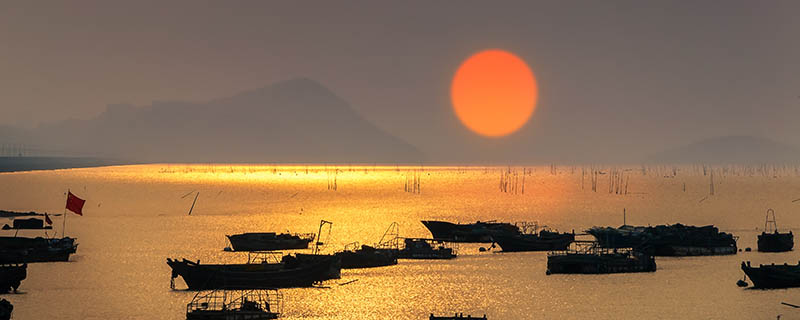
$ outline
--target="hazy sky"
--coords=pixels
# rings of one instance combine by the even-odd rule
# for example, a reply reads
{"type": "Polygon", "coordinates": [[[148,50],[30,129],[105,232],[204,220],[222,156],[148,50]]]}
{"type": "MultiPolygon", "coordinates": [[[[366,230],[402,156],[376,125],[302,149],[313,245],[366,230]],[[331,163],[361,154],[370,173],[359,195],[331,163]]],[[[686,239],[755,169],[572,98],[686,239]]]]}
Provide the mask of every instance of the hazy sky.
{"type": "Polygon", "coordinates": [[[800,1],[546,1],[542,2],[450,1],[312,1],[213,1],[163,2],[61,1],[52,3],[3,1],[0,10],[0,125],[35,127],[38,123],[97,116],[111,103],[149,104],[155,100],[203,101],[297,77],[317,80],[347,101],[366,119],[430,154],[479,159],[488,157],[573,159],[583,157],[626,158],[720,135],[757,135],[795,144],[800,136],[800,18],[800,1]],[[467,56],[489,47],[512,51],[528,63],[539,81],[539,105],[530,122],[519,132],[501,139],[482,138],[464,128],[451,111],[448,86],[457,67],[467,56]]]}

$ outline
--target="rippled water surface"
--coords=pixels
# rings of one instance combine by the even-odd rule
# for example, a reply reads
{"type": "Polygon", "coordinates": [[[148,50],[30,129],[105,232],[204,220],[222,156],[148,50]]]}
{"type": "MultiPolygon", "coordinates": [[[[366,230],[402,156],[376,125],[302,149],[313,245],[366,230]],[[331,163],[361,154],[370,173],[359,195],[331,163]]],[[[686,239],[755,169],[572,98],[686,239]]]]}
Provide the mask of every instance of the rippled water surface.
{"type": "MultiPolygon", "coordinates": [[[[755,247],[755,237],[763,225],[766,208],[775,208],[781,230],[800,225],[800,180],[794,168],[714,168],[714,195],[710,195],[711,176],[700,167],[635,167],[601,168],[593,193],[591,168],[571,167],[424,167],[167,165],[163,164],[0,174],[0,210],[62,213],[67,189],[87,200],[84,216],[68,215],[65,233],[78,239],[79,249],[70,262],[30,264],[19,294],[3,295],[15,305],[15,319],[185,319],[185,307],[193,295],[178,278],[176,291],[169,288],[170,271],[165,258],[186,258],[203,262],[243,262],[245,255],[222,251],[228,244],[224,234],[260,231],[316,232],[321,218],[333,222],[325,250],[332,253],[350,242],[375,243],[392,222],[398,222],[402,237],[430,237],[419,219],[473,222],[477,220],[536,221],[562,231],[581,231],[595,225],[620,226],[625,211],[628,224],[651,225],[678,222],[697,225],[714,224],[739,236],[739,247],[755,247]],[[403,191],[419,180],[420,194],[403,191]],[[194,195],[200,193],[191,216],[187,215],[194,195]],[[611,181],[616,181],[620,191],[609,192],[611,181]],[[507,193],[500,190],[501,181],[507,182],[507,193]]],[[[796,263],[800,258],[796,252],[768,254],[747,251],[726,257],[657,258],[657,273],[598,275],[545,275],[546,252],[526,253],[480,252],[478,244],[458,246],[459,258],[447,261],[401,260],[397,266],[343,271],[343,279],[327,282],[323,288],[282,289],[285,319],[426,319],[430,313],[449,314],[457,311],[497,319],[631,319],[682,318],[703,319],[800,318],[800,311],[779,304],[783,301],[800,305],[800,289],[770,290],[743,290],[734,284],[743,275],[738,266],[743,259],[759,263],[796,263]]],[[[60,233],[62,219],[53,219],[60,233]]]]}

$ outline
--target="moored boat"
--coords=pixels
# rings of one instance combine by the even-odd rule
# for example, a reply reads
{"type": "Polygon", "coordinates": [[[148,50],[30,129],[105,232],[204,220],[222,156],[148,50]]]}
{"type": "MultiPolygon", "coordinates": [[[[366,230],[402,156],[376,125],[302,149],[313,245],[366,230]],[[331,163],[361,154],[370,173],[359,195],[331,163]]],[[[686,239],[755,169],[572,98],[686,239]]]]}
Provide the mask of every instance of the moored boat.
{"type": "Polygon", "coordinates": [[[273,232],[262,232],[258,233],[246,233],[231,235],[226,235],[230,242],[234,251],[270,251],[296,249],[307,249],[310,242],[314,240],[314,234],[291,234],[285,233],[277,234],[273,232]]]}
{"type": "Polygon", "coordinates": [[[341,259],[342,269],[366,268],[386,266],[397,264],[398,254],[399,228],[397,223],[392,223],[381,238],[379,242],[374,246],[364,245],[359,246],[357,242],[346,245],[343,251],[334,254],[341,259]]]}
{"type": "Polygon", "coordinates": [[[748,278],[750,278],[755,288],[771,289],[772,288],[779,288],[800,287],[800,262],[796,265],[789,265],[785,263],[782,265],[777,265],[773,264],[769,265],[759,265],[759,267],[752,267],[749,261],[746,263],[742,261],[741,268],[748,278]]]}
{"type": "Polygon", "coordinates": [[[253,289],[249,290],[223,290],[201,291],[194,296],[191,302],[187,304],[186,320],[258,320],[277,319],[280,315],[282,311],[282,295],[276,290],[253,289]]]}
{"type": "Polygon", "coordinates": [[[773,209],[768,209],[767,212],[764,231],[758,236],[757,245],[757,250],[761,252],[782,252],[791,251],[793,248],[793,235],[791,231],[787,233],[780,233],[777,228],[775,214],[773,209]]]}
{"type": "Polygon", "coordinates": [[[202,264],[198,261],[181,260],[167,258],[167,264],[171,267],[173,280],[179,276],[183,279],[189,290],[234,289],[309,287],[318,282],[334,278],[339,275],[333,271],[340,269],[341,263],[337,256],[325,255],[307,255],[299,256],[285,255],[279,262],[257,261],[251,260],[243,264],[202,264]]]}
{"type": "Polygon", "coordinates": [[[22,280],[26,279],[27,273],[27,264],[4,264],[0,266],[0,293],[6,293],[12,290],[16,292],[20,285],[22,280]]]}
{"type": "Polygon", "coordinates": [[[517,235],[502,235],[492,238],[501,248],[503,252],[540,251],[545,251],[566,250],[575,239],[575,233],[560,233],[547,230],[546,227],[540,228],[535,224],[529,225],[525,224],[522,228],[522,233],[517,235]]]}
{"type": "Polygon", "coordinates": [[[434,239],[412,238],[405,238],[404,241],[405,246],[399,251],[398,258],[405,259],[451,259],[456,258],[457,254],[452,247],[447,247],[445,242],[434,239]]]}
{"type": "Polygon", "coordinates": [[[656,271],[656,264],[653,256],[644,252],[629,248],[602,248],[596,241],[574,241],[574,248],[561,251],[555,251],[548,254],[547,261],[547,274],[595,274],[618,273],[647,272],[652,272],[656,271]]]}
{"type": "Polygon", "coordinates": [[[450,222],[440,221],[423,220],[422,223],[431,233],[434,239],[443,240],[454,242],[483,243],[490,243],[494,237],[517,235],[521,233],[520,229],[513,224],[502,222],[483,222],[479,221],[469,224],[455,224],[450,222]]]}
{"type": "Polygon", "coordinates": [[[608,248],[634,248],[651,250],[655,256],[694,256],[735,254],[737,250],[737,238],[731,234],[720,231],[712,225],[699,227],[676,224],[672,225],[660,225],[653,227],[648,227],[624,225],[618,228],[604,227],[593,227],[585,231],[595,237],[601,247],[608,248]]]}
{"type": "Polygon", "coordinates": [[[34,238],[22,237],[14,237],[2,236],[0,239],[0,263],[22,263],[45,262],[68,261],[71,254],[75,254],[78,245],[73,238],[68,237],[60,238],[48,238],[38,237],[34,238]]]}

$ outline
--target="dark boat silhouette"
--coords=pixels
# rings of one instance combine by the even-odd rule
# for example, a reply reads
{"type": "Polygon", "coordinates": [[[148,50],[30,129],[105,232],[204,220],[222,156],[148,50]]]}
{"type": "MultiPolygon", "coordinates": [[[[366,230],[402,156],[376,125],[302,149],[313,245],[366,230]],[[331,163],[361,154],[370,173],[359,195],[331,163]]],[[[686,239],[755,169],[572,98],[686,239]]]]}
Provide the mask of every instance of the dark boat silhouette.
{"type": "Polygon", "coordinates": [[[307,249],[309,245],[314,239],[314,234],[289,234],[287,233],[277,234],[273,232],[264,232],[260,233],[246,233],[231,235],[226,235],[232,246],[233,251],[271,251],[295,249],[307,249]]]}
{"type": "Polygon", "coordinates": [[[358,242],[348,244],[343,251],[334,254],[341,259],[342,269],[366,268],[396,265],[399,253],[398,247],[399,235],[399,231],[397,223],[392,223],[375,246],[363,245],[359,246],[358,242]]]}
{"type": "Polygon", "coordinates": [[[608,248],[648,248],[657,256],[694,256],[735,254],[737,250],[736,237],[731,234],[719,231],[717,227],[711,225],[699,227],[676,224],[672,225],[660,225],[653,227],[648,227],[624,225],[618,228],[604,227],[593,227],[585,231],[595,237],[601,247],[608,248]]]}
{"type": "Polygon", "coordinates": [[[455,314],[452,316],[436,316],[432,314],[430,314],[429,320],[487,320],[487,316],[485,314],[481,317],[466,315],[466,316],[462,313],[460,314],[455,314]]]}
{"type": "Polygon", "coordinates": [[[774,210],[768,208],[767,212],[764,231],[758,236],[757,249],[760,252],[782,252],[791,251],[793,248],[793,235],[791,231],[787,233],[779,233],[777,227],[774,210]]]}
{"type": "Polygon", "coordinates": [[[493,238],[494,242],[501,247],[503,252],[540,251],[566,250],[575,239],[575,233],[560,233],[547,230],[545,226],[541,228],[535,224],[525,224],[521,227],[522,233],[515,235],[500,235],[493,238]]]}
{"type": "Polygon", "coordinates": [[[277,290],[255,289],[249,290],[223,290],[201,291],[196,294],[187,306],[186,317],[187,320],[259,320],[276,319],[280,316],[282,307],[282,296],[277,290]]]}
{"type": "Polygon", "coordinates": [[[447,247],[444,241],[434,239],[412,238],[404,238],[404,247],[399,251],[398,258],[405,259],[451,259],[456,258],[457,255],[453,248],[447,247]]]}
{"type": "Polygon", "coordinates": [[[777,265],[773,264],[769,265],[759,265],[759,267],[751,267],[749,260],[747,263],[743,262],[742,261],[741,268],[748,278],[750,278],[755,288],[771,289],[772,288],[779,288],[800,287],[800,262],[796,265],[787,265],[789,264],[777,265]]]}
{"type": "Polygon", "coordinates": [[[491,243],[493,238],[500,236],[509,236],[521,234],[520,228],[510,223],[498,222],[483,222],[479,221],[471,224],[458,224],[442,221],[423,220],[422,222],[431,233],[434,239],[443,240],[454,242],[481,243],[491,243]]]}
{"type": "Polygon", "coordinates": [[[202,264],[198,261],[181,260],[168,258],[167,263],[172,269],[172,279],[182,277],[189,290],[234,289],[257,289],[303,287],[310,287],[316,282],[336,278],[340,275],[333,270],[340,270],[341,262],[339,258],[331,255],[301,255],[296,256],[286,255],[278,263],[272,263],[265,261],[260,262],[249,259],[248,263],[240,264],[202,264]]]}
{"type": "Polygon", "coordinates": [[[7,293],[12,290],[16,292],[21,283],[21,281],[25,279],[27,275],[27,264],[4,264],[0,266],[0,293],[7,293]]]}
{"type": "Polygon", "coordinates": [[[606,248],[600,247],[596,241],[575,241],[573,249],[558,251],[554,251],[548,254],[547,261],[547,274],[595,274],[618,273],[647,272],[654,272],[657,268],[654,257],[646,252],[628,248],[606,248]]]}
{"type": "Polygon", "coordinates": [[[22,263],[45,262],[68,261],[71,254],[75,253],[78,245],[73,238],[68,237],[60,238],[48,238],[38,237],[34,238],[22,237],[12,237],[4,236],[0,238],[0,263],[22,263]]]}

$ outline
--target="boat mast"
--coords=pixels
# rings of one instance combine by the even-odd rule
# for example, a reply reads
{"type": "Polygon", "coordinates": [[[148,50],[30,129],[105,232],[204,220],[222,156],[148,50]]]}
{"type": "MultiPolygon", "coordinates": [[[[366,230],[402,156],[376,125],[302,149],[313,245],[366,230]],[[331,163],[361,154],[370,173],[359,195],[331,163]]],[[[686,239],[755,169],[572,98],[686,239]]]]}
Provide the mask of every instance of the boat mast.
{"type": "MultiPolygon", "coordinates": [[[[65,235],[65,231],[66,215],[66,205],[65,205],[62,222],[62,237],[63,239],[65,235]]],[[[68,189],[68,193],[66,194],[65,195],[65,203],[69,200],[68,196],[69,198],[70,189],[68,189]]]]}

